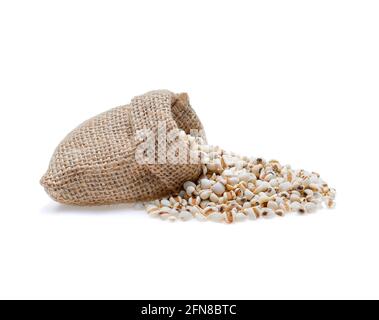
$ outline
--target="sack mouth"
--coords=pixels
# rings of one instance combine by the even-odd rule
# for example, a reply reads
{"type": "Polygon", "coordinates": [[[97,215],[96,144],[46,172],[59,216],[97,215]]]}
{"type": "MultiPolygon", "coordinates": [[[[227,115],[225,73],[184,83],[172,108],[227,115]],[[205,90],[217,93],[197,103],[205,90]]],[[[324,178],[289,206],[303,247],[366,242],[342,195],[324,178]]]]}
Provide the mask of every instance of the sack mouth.
{"type": "Polygon", "coordinates": [[[206,137],[204,129],[202,124],[199,118],[196,113],[192,108],[190,104],[189,97],[187,93],[181,93],[177,94],[174,94],[172,100],[171,107],[171,111],[172,117],[176,124],[179,129],[184,131],[188,134],[195,133],[201,137],[206,143],[206,137]],[[191,124],[195,124],[195,125],[192,129],[191,124]]]}
{"type": "Polygon", "coordinates": [[[189,97],[187,93],[174,93],[168,90],[155,90],[133,98],[130,105],[131,109],[131,119],[132,131],[135,135],[139,130],[152,130],[155,132],[160,121],[161,122],[166,123],[168,130],[177,129],[183,130],[188,134],[190,134],[192,130],[199,132],[204,140],[206,140],[203,126],[199,118],[196,113],[192,108],[189,101],[189,97]]]}
{"type": "MultiPolygon", "coordinates": [[[[206,143],[206,138],[203,126],[195,111],[191,107],[187,93],[176,93],[166,90],[158,90],[156,91],[151,91],[141,96],[138,96],[133,99],[131,105],[131,122],[133,126],[133,132],[136,133],[142,130],[146,130],[152,133],[156,139],[152,139],[155,141],[154,158],[152,163],[141,161],[140,167],[148,169],[151,175],[155,177],[160,181],[159,186],[165,189],[167,194],[178,191],[185,181],[197,179],[201,172],[201,163],[191,163],[189,152],[187,155],[187,160],[183,162],[177,162],[177,158],[174,160],[170,159],[167,153],[165,162],[160,162],[159,157],[158,150],[160,150],[158,146],[160,140],[158,126],[168,134],[173,131],[180,130],[184,131],[186,134],[201,137],[206,143]],[[164,124],[164,128],[159,126],[164,124]]],[[[172,141],[166,140],[167,145],[163,146],[167,150],[179,140],[172,141]]]]}

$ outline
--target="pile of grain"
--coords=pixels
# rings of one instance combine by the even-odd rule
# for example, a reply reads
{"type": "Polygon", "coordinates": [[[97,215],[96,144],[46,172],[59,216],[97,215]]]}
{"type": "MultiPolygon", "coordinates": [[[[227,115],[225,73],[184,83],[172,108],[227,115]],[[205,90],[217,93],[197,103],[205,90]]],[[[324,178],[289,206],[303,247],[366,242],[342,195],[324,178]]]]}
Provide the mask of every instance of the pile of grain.
{"type": "Polygon", "coordinates": [[[333,208],[335,204],[335,190],[329,187],[327,183],[321,179],[319,173],[293,169],[288,165],[283,165],[275,160],[267,161],[261,158],[251,158],[224,151],[220,148],[206,145],[201,138],[187,136],[190,150],[198,153],[203,169],[202,174],[197,181],[189,181],[185,182],[180,192],[169,197],[144,204],[149,216],[171,221],[181,220],[186,221],[194,218],[200,221],[213,221],[231,223],[248,219],[257,219],[263,217],[283,216],[291,212],[297,212],[302,214],[314,212],[322,207],[333,208]]]}

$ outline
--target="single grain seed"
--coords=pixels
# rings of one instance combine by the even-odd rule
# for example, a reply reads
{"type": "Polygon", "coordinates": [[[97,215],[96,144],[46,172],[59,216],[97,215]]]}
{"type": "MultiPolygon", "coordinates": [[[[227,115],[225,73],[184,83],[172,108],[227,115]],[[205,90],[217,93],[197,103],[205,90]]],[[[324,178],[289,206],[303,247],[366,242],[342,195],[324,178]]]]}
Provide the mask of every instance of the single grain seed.
{"type": "Polygon", "coordinates": [[[225,191],[225,187],[222,183],[218,182],[214,185],[213,184],[212,190],[215,194],[219,195],[223,195],[223,194],[225,191]]]}

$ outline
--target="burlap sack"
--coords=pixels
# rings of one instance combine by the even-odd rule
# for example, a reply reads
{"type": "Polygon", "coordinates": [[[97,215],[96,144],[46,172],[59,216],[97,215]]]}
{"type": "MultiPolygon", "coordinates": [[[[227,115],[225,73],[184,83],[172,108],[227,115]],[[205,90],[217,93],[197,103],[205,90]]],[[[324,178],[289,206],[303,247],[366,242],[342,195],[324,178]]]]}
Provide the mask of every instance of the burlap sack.
{"type": "Polygon", "coordinates": [[[201,171],[201,166],[197,164],[139,164],[135,158],[135,154],[137,142],[136,133],[139,129],[149,128],[156,131],[158,122],[166,121],[167,130],[179,128],[188,133],[192,129],[203,130],[202,124],[189,104],[188,94],[174,94],[168,91],[154,91],[134,98],[129,105],[117,107],[99,115],[85,122],[73,131],[60,143],[52,157],[47,173],[42,177],[41,182],[48,194],[55,200],[62,203],[80,205],[96,205],[149,200],[167,195],[178,190],[185,181],[197,179],[201,171]]]}

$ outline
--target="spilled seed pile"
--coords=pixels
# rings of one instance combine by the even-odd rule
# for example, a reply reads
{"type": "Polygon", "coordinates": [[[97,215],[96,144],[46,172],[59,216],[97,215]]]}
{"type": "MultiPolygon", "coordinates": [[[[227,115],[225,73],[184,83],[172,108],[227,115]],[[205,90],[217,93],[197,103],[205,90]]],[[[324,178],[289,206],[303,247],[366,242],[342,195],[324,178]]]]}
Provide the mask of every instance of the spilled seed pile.
{"type": "Polygon", "coordinates": [[[179,220],[186,221],[194,218],[200,221],[210,221],[231,223],[248,219],[253,220],[266,217],[283,216],[291,212],[297,212],[301,214],[314,212],[322,207],[333,208],[335,204],[335,190],[329,187],[327,183],[323,181],[318,173],[301,170],[294,170],[288,165],[283,165],[275,160],[267,161],[261,158],[242,157],[233,153],[225,151],[218,147],[205,145],[201,138],[197,138],[181,133],[185,138],[192,153],[198,153],[202,166],[202,174],[198,180],[185,182],[180,192],[169,197],[144,204],[149,215],[153,217],[159,217],[164,220],[173,221],[179,220]]]}

